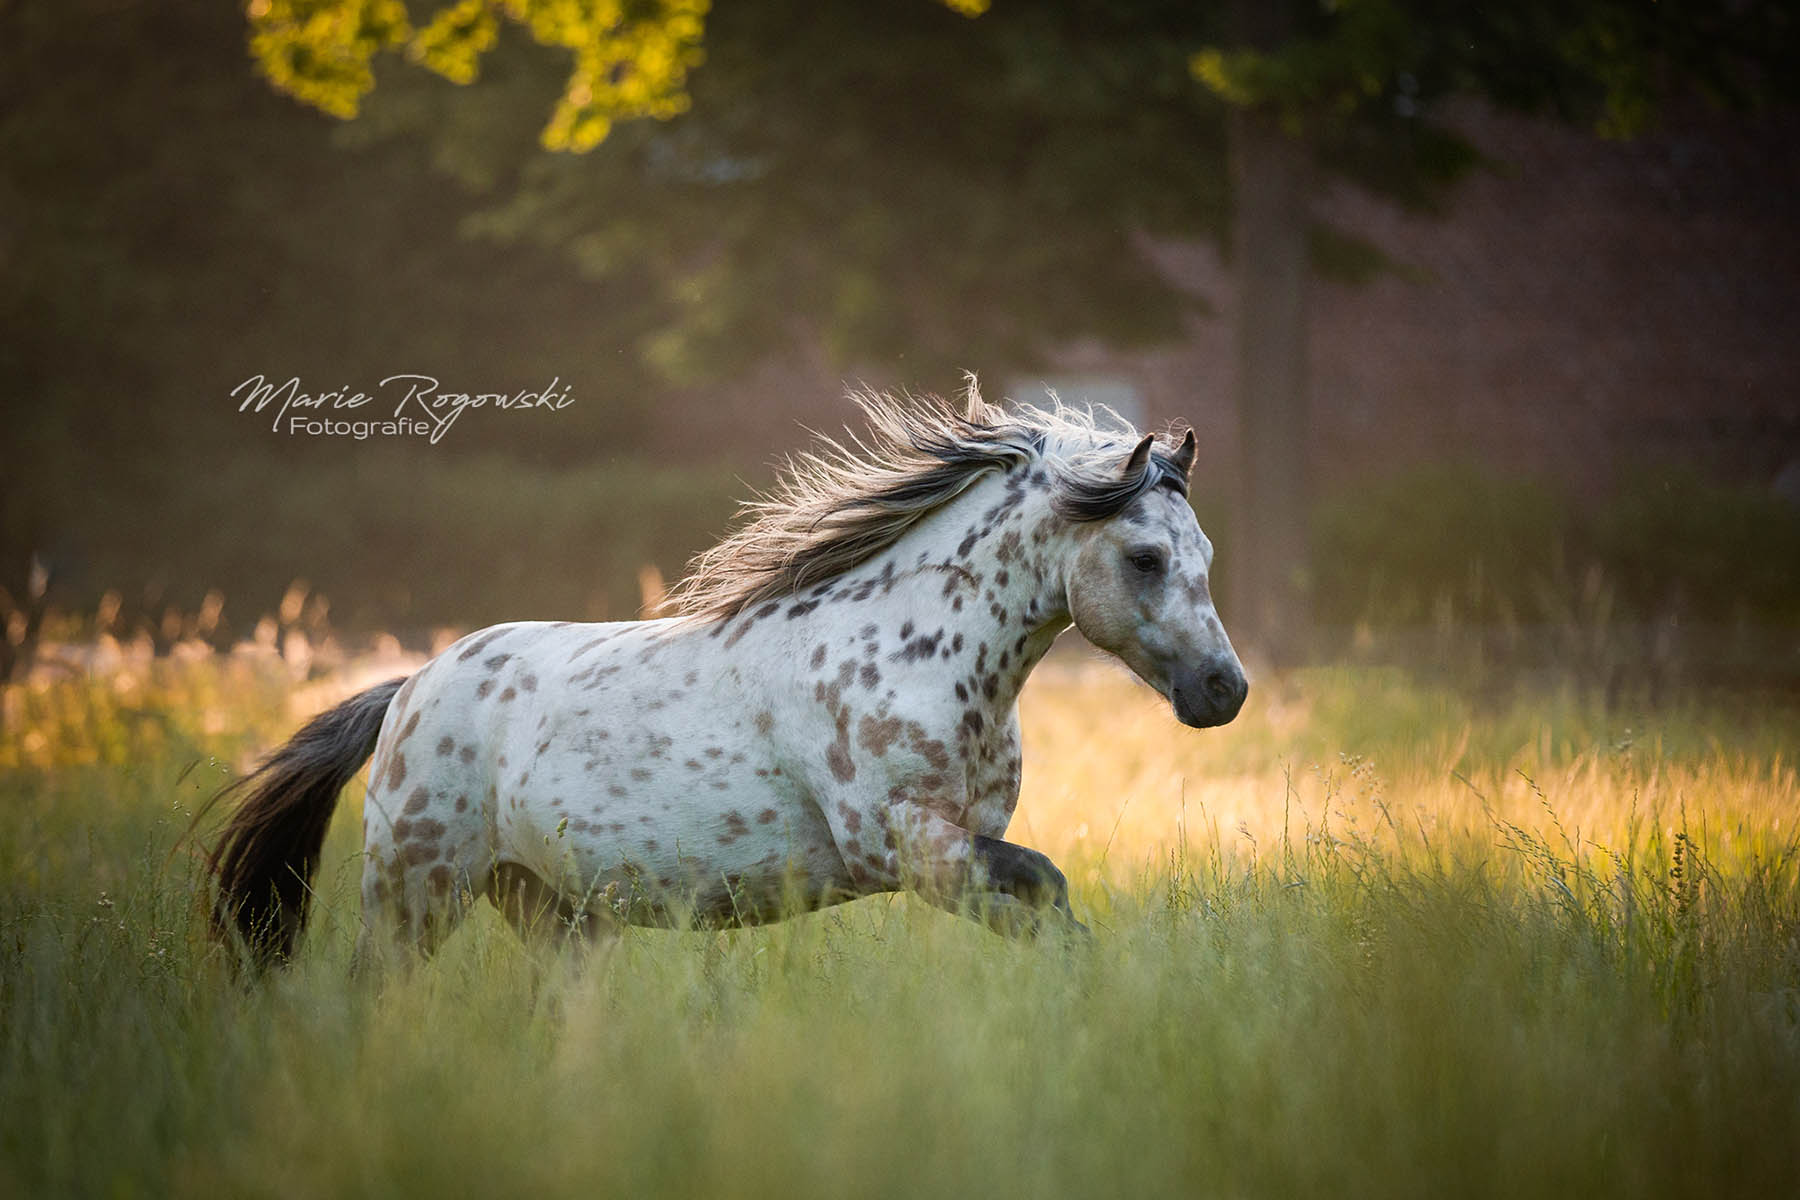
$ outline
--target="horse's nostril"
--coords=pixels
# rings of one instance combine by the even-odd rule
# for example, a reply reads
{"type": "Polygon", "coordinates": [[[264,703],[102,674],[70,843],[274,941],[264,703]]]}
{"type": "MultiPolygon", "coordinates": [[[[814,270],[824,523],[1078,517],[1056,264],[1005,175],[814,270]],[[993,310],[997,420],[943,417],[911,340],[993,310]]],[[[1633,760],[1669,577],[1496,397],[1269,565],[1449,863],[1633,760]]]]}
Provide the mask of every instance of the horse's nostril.
{"type": "Polygon", "coordinates": [[[1208,695],[1213,701],[1222,703],[1230,699],[1234,690],[1232,682],[1226,673],[1222,671],[1213,671],[1205,677],[1204,686],[1208,695]]]}

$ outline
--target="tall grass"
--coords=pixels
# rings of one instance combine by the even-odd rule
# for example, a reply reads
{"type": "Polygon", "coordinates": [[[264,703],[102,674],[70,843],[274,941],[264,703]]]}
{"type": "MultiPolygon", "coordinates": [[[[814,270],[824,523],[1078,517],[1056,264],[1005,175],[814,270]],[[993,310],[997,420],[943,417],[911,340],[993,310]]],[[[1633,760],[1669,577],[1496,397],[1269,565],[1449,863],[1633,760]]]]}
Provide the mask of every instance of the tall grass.
{"type": "Polygon", "coordinates": [[[253,987],[234,981],[201,935],[189,859],[168,853],[218,766],[294,725],[281,683],[198,661],[142,684],[127,716],[106,681],[70,680],[29,698],[31,719],[8,722],[0,762],[0,1194],[841,1196],[994,1195],[1773,1195],[1788,1189],[1800,1164],[1800,871],[1791,710],[1727,711],[1714,704],[1625,715],[1575,691],[1527,694],[1487,710],[1391,673],[1317,670],[1258,685],[1239,724],[1196,735],[1113,670],[1053,663],[1026,693],[1027,787],[1014,832],[1066,866],[1093,944],[1012,943],[911,900],[876,898],[749,933],[632,932],[593,952],[524,943],[481,912],[429,965],[353,983],[357,796],[348,796],[327,844],[318,919],[295,967],[253,987]],[[223,729],[191,724],[214,692],[237,696],[223,729]]]}

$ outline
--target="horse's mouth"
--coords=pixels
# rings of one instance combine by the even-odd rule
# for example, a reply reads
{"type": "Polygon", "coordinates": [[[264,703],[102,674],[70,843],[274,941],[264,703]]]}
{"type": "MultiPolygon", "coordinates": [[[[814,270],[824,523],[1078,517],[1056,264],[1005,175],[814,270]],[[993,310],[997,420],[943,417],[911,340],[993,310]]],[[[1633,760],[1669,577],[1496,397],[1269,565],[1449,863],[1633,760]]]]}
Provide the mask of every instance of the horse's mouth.
{"type": "Polygon", "coordinates": [[[1207,672],[1184,672],[1171,682],[1168,695],[1175,716],[1182,724],[1195,728],[1209,728],[1227,724],[1239,714],[1247,695],[1248,685],[1240,669],[1214,669],[1207,672]]]}
{"type": "Polygon", "coordinates": [[[1174,705],[1174,714],[1181,723],[1192,728],[1210,728],[1224,725],[1232,721],[1238,713],[1238,708],[1234,707],[1228,711],[1210,707],[1193,708],[1177,700],[1174,705]]]}

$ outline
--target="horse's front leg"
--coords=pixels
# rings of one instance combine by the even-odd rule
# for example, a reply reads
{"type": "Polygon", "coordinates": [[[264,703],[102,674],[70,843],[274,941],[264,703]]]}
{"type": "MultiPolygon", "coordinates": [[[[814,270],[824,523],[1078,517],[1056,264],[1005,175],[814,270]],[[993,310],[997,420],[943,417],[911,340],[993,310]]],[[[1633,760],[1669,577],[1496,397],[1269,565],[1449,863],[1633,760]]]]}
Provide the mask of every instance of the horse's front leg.
{"type": "Polygon", "coordinates": [[[976,833],[973,837],[973,861],[978,873],[969,898],[978,901],[980,914],[992,928],[1007,933],[1040,931],[1047,924],[1066,927],[1085,935],[1090,932],[1072,913],[1065,876],[1047,856],[1036,850],[976,833]]]}
{"type": "Polygon", "coordinates": [[[1086,934],[1088,930],[1072,914],[1065,875],[1044,854],[1006,841],[974,833],[953,822],[934,808],[902,803],[879,811],[876,819],[882,827],[883,849],[873,854],[862,853],[862,844],[851,838],[845,847],[854,878],[865,862],[886,885],[908,887],[945,910],[979,919],[997,932],[1011,936],[1029,935],[1059,927],[1086,934]]]}

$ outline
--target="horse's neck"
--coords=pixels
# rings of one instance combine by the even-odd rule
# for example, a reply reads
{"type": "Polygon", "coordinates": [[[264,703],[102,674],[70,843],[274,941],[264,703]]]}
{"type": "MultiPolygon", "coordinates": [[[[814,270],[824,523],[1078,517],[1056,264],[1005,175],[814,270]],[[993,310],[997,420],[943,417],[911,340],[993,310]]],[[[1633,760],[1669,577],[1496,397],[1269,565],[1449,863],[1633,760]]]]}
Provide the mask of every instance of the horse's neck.
{"type": "Polygon", "coordinates": [[[997,712],[1010,711],[1027,676],[1070,622],[1064,566],[1068,526],[1051,515],[1048,486],[1025,477],[994,475],[975,485],[894,548],[895,569],[908,572],[909,611],[914,614],[912,637],[929,637],[942,628],[944,645],[960,642],[959,662],[975,681],[971,701],[997,712]]]}

